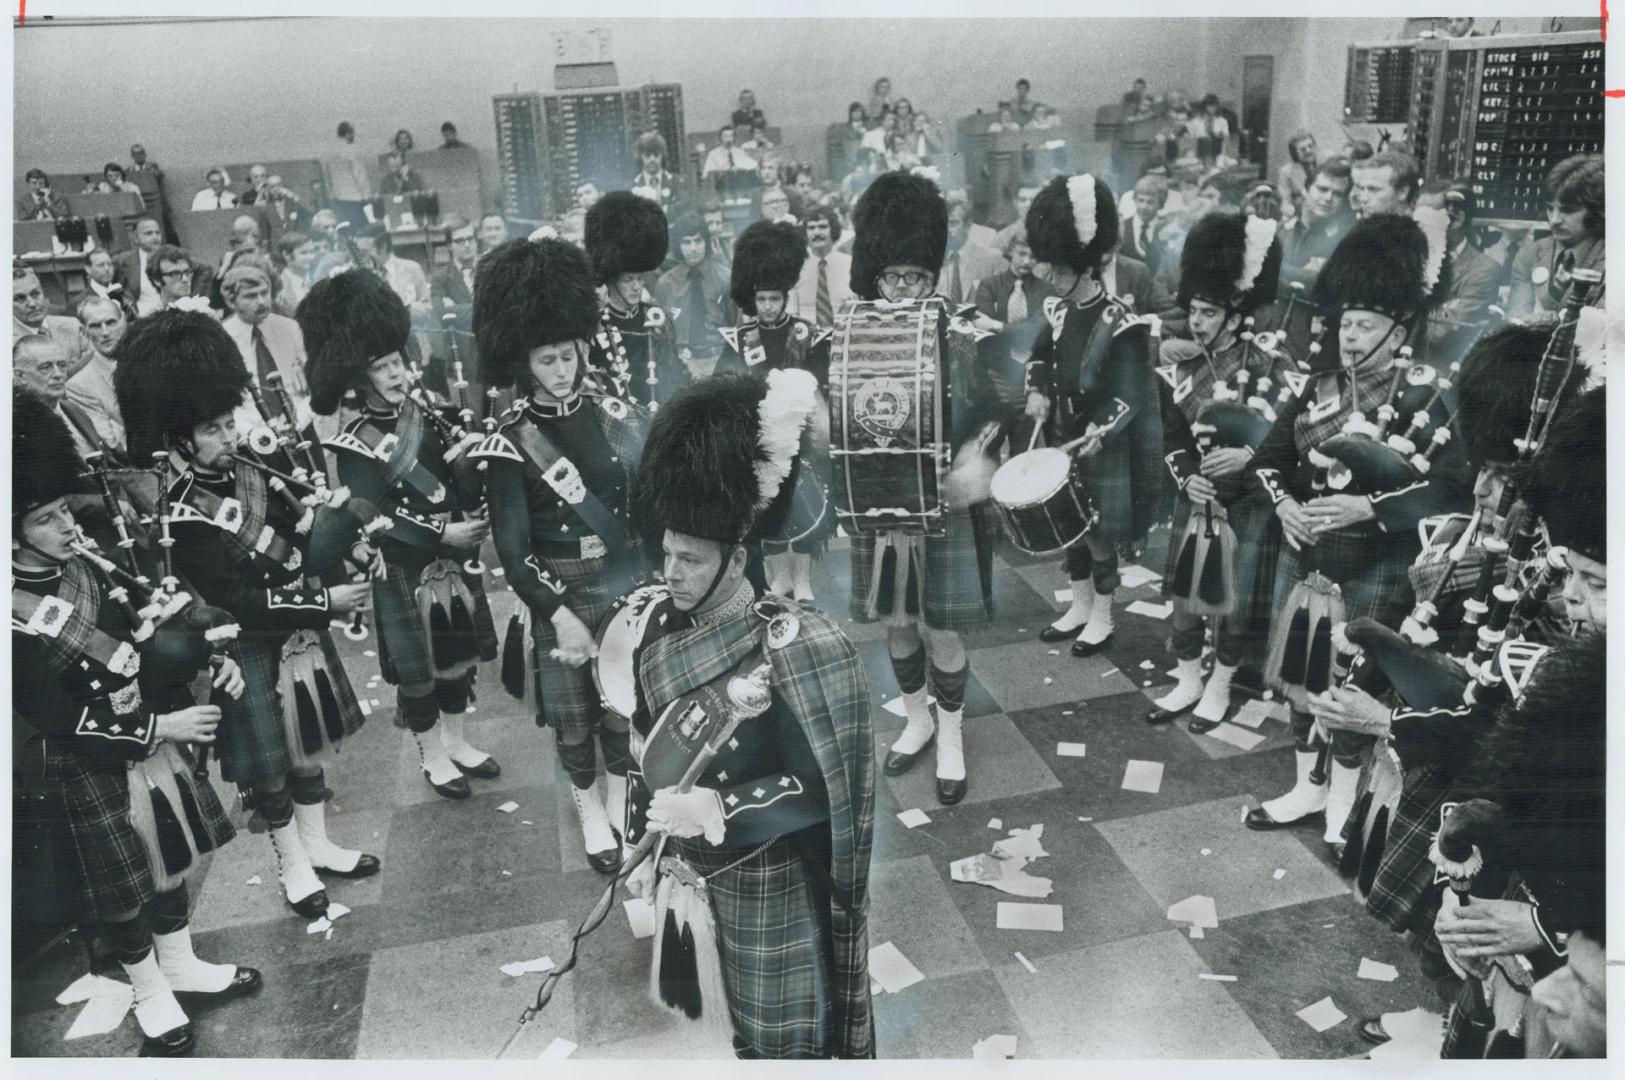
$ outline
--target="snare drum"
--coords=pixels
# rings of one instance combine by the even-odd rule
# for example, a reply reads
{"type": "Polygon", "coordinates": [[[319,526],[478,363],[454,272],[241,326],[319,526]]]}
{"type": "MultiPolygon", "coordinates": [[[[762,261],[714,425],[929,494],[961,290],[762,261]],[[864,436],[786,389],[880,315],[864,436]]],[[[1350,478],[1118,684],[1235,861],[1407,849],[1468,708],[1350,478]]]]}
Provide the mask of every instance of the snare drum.
{"type": "Polygon", "coordinates": [[[636,656],[655,611],[670,596],[666,585],[652,585],[635,589],[616,600],[598,628],[596,637],[597,653],[591,664],[593,680],[605,708],[617,716],[629,721],[636,708],[636,656]]]}
{"type": "Polygon", "coordinates": [[[1037,448],[1014,456],[997,470],[992,479],[991,492],[995,511],[1014,546],[1031,555],[1049,555],[1078,543],[1095,525],[1099,517],[1089,498],[1087,487],[1072,455],[1055,448],[1037,448]]]}
{"type": "Polygon", "coordinates": [[[836,519],[850,531],[874,533],[893,531],[939,534],[946,530],[941,489],[951,454],[944,422],[939,327],[946,308],[942,297],[913,302],[854,302],[838,313],[830,371],[831,425],[830,435],[836,519]]]}

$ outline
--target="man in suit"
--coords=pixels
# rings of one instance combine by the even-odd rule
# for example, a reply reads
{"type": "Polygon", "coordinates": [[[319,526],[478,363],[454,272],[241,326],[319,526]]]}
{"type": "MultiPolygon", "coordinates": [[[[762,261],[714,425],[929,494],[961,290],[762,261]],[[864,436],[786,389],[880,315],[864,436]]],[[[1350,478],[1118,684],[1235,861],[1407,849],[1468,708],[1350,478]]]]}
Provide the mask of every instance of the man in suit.
{"type": "MultiPolygon", "coordinates": [[[[246,255],[221,276],[221,292],[231,314],[221,323],[236,345],[247,370],[263,389],[270,374],[278,374],[295,405],[295,427],[303,428],[310,421],[304,340],[297,321],[273,312],[271,271],[268,259],[246,255]]],[[[239,431],[247,432],[263,425],[253,405],[248,403],[236,413],[239,431]]],[[[274,395],[266,395],[267,406],[274,412],[281,408],[274,395]]]]}
{"type": "Polygon", "coordinates": [[[1040,189],[1038,184],[1023,184],[1018,188],[1013,200],[1015,212],[1015,219],[997,232],[992,247],[997,251],[1007,251],[1013,237],[1019,232],[1025,237],[1025,220],[1027,212],[1040,189]]]}
{"type": "Polygon", "coordinates": [[[356,239],[357,248],[363,255],[371,258],[380,268],[385,279],[410,312],[414,325],[422,326],[427,324],[431,311],[431,291],[425,271],[417,262],[393,255],[391,234],[383,222],[377,222],[364,229],[356,239]]]}
{"type": "Polygon", "coordinates": [[[1349,164],[1343,158],[1331,158],[1319,163],[1305,194],[1303,216],[1284,232],[1283,245],[1282,292],[1299,283],[1307,294],[1327,259],[1353,223],[1354,216],[1349,207],[1351,172],[1349,164]]]}
{"type": "Polygon", "coordinates": [[[399,150],[392,150],[388,153],[386,170],[380,181],[379,192],[380,196],[386,199],[398,195],[407,195],[427,188],[423,178],[415,172],[399,150]]]}
{"type": "Polygon", "coordinates": [[[478,253],[475,226],[464,218],[454,215],[445,220],[452,259],[446,266],[436,271],[432,282],[431,297],[432,309],[442,315],[451,313],[456,315],[455,327],[466,333],[472,333],[472,309],[474,276],[478,253]]]}
{"type": "Polygon", "coordinates": [[[852,296],[850,285],[850,255],[835,250],[835,245],[842,235],[839,215],[830,207],[814,207],[806,211],[803,226],[808,242],[808,255],[792,294],[790,312],[820,329],[833,327],[833,317],[852,296]]]}
{"type": "Polygon", "coordinates": [[[157,291],[150,283],[149,266],[150,257],[163,245],[162,226],[156,217],[148,216],[137,220],[134,237],[135,245],[131,250],[122,253],[114,259],[116,280],[123,286],[123,295],[135,305],[137,317],[159,310],[162,306],[157,291]]]}
{"type": "Polygon", "coordinates": [[[33,270],[13,265],[13,343],[30,336],[46,336],[58,343],[66,354],[70,365],[64,380],[79,371],[88,360],[89,348],[82,335],[78,321],[69,317],[50,314],[47,301],[40,282],[33,270]]]}
{"type": "Polygon", "coordinates": [[[212,266],[194,258],[185,249],[164,244],[148,257],[146,286],[153,291],[161,309],[191,297],[210,297],[216,276],[212,266]]]}
{"type": "Polygon", "coordinates": [[[64,199],[52,192],[47,174],[42,170],[35,168],[27,171],[26,178],[27,190],[16,197],[14,221],[36,220],[53,220],[69,216],[69,209],[64,199]]]}
{"type": "MultiPolygon", "coordinates": [[[[1575,155],[1555,165],[1546,179],[1547,221],[1551,234],[1537,241],[1525,242],[1513,260],[1507,316],[1517,319],[1554,312],[1560,307],[1573,269],[1605,270],[1604,163],[1601,155],[1575,155]]],[[[1605,291],[1594,288],[1588,305],[1603,307],[1605,291]]]]}
{"type": "Polygon", "coordinates": [[[961,189],[947,193],[948,220],[947,253],[939,279],[938,292],[955,304],[969,304],[974,297],[976,285],[984,278],[993,276],[1004,269],[1004,260],[995,252],[972,237],[968,197],[961,189]]]}
{"type": "Polygon", "coordinates": [[[1102,283],[1109,293],[1118,297],[1128,304],[1137,316],[1158,316],[1163,335],[1183,336],[1188,324],[1185,314],[1170,291],[1144,263],[1114,251],[1103,261],[1100,273],[1102,283]]]}
{"type": "Polygon", "coordinates": [[[630,180],[629,188],[660,205],[663,211],[670,213],[674,204],[683,200],[683,194],[680,177],[665,168],[667,149],[666,140],[657,132],[651,131],[639,136],[635,145],[635,154],[642,170],[630,180]]]}
{"type": "Polygon", "coordinates": [[[168,213],[163,187],[164,173],[158,164],[150,160],[144,145],[134,143],[130,149],[131,163],[125,170],[126,178],[140,189],[146,213],[157,219],[162,227],[168,213]]]}
{"type": "Polygon", "coordinates": [[[226,189],[226,178],[223,170],[211,167],[206,176],[207,186],[196,193],[190,208],[195,211],[236,208],[237,203],[236,195],[226,189]]]}
{"type": "Polygon", "coordinates": [[[264,165],[257,164],[250,166],[248,187],[238,197],[238,205],[243,206],[250,206],[264,203],[267,199],[269,187],[269,176],[268,171],[264,165]]]}
{"type": "Polygon", "coordinates": [[[1033,273],[1036,263],[1027,240],[1025,228],[1018,222],[1018,228],[1010,234],[1003,253],[1007,263],[1004,269],[982,280],[976,288],[974,300],[978,313],[999,325],[993,337],[983,339],[978,346],[979,363],[992,378],[998,395],[1013,404],[1020,399],[1025,365],[1031,355],[1033,345],[1045,324],[1043,305],[1046,298],[1056,295],[1052,287],[1033,273]]]}
{"type": "Polygon", "coordinates": [[[280,175],[271,175],[267,181],[265,198],[262,203],[263,215],[270,227],[272,244],[287,232],[304,231],[309,221],[309,211],[288,189],[280,175]]]}
{"type": "Polygon", "coordinates": [[[81,298],[77,310],[78,319],[91,349],[86,365],[68,380],[66,387],[67,399],[88,414],[102,441],[120,451],[125,449],[125,431],[114,388],[115,351],[128,326],[123,308],[113,301],[98,295],[81,298]]]}
{"type": "Polygon", "coordinates": [[[117,268],[110,252],[103,248],[94,248],[86,256],[86,277],[88,290],[80,299],[92,297],[108,300],[118,306],[128,316],[133,317],[134,304],[126,295],[123,285],[117,279],[117,268]]]}
{"type": "Polygon", "coordinates": [[[1165,177],[1153,174],[1148,174],[1139,178],[1133,189],[1134,213],[1123,218],[1121,231],[1122,241],[1120,250],[1123,255],[1143,263],[1154,273],[1160,266],[1164,252],[1159,239],[1161,224],[1159,219],[1168,197],[1168,183],[1165,177]]]}

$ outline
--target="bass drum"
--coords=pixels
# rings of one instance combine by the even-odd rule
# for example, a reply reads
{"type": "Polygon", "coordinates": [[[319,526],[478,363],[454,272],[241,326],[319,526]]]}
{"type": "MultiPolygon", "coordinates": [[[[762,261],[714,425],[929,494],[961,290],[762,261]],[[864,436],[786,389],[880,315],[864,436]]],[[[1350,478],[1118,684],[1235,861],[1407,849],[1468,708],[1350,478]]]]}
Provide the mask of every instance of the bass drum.
{"type": "Polygon", "coordinates": [[[669,597],[669,589],[663,584],[640,587],[616,600],[598,628],[596,636],[597,652],[591,666],[594,683],[604,707],[615,715],[629,721],[636,708],[636,654],[655,612],[669,597]]]}
{"type": "Polygon", "coordinates": [[[945,300],[937,297],[904,303],[855,302],[837,314],[830,369],[831,449],[835,511],[838,522],[851,532],[879,533],[893,531],[939,534],[946,528],[941,487],[946,475],[950,451],[944,416],[939,327],[946,312],[945,300]]]}
{"type": "Polygon", "coordinates": [[[1099,517],[1089,498],[1087,487],[1074,459],[1060,448],[1041,448],[1018,454],[998,468],[992,479],[991,494],[995,510],[1012,544],[1029,555],[1049,555],[1077,544],[1095,525],[1099,517]]]}

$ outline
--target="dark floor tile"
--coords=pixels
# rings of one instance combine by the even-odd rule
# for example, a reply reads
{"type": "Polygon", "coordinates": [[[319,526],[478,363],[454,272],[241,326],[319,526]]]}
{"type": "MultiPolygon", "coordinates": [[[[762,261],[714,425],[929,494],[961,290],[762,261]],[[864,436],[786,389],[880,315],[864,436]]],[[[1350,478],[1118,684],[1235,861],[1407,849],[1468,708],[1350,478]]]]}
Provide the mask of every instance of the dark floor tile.
{"type": "Polygon", "coordinates": [[[970,1059],[973,1045],[993,1035],[1017,1036],[1017,1060],[1030,1056],[1031,1044],[996,977],[987,970],[928,979],[896,993],[883,993],[874,997],[876,1050],[879,1058],[948,1059],[970,1059]]]}

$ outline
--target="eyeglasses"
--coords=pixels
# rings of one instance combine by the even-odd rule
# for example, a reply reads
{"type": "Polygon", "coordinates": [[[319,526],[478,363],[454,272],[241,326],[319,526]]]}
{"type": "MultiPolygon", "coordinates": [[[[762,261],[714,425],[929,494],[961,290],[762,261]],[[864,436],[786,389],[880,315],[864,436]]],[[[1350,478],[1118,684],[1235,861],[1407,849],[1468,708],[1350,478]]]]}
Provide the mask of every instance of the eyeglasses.
{"type": "Polygon", "coordinates": [[[193,271],[190,267],[182,270],[176,270],[162,271],[160,277],[166,280],[178,280],[193,276],[193,271]]]}
{"type": "Polygon", "coordinates": [[[922,271],[907,271],[903,272],[887,271],[879,275],[880,282],[890,287],[902,286],[911,288],[928,280],[931,275],[922,271]]]}

